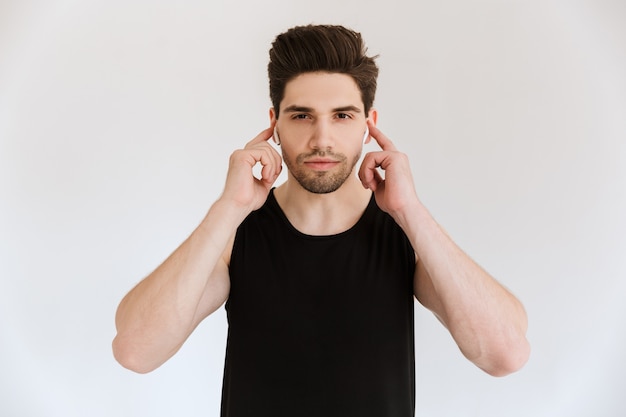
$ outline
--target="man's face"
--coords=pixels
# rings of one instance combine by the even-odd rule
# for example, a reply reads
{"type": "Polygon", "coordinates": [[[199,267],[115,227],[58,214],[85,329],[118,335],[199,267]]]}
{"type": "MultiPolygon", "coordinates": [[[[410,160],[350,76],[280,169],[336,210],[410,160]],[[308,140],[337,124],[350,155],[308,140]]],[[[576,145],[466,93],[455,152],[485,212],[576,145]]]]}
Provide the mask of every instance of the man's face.
{"type": "Polygon", "coordinates": [[[366,117],[360,91],[352,78],[344,73],[304,73],[287,83],[277,123],[277,130],[280,136],[283,158],[291,176],[304,188],[313,193],[329,193],[338,189],[350,176],[361,154],[366,123],[366,117]]]}

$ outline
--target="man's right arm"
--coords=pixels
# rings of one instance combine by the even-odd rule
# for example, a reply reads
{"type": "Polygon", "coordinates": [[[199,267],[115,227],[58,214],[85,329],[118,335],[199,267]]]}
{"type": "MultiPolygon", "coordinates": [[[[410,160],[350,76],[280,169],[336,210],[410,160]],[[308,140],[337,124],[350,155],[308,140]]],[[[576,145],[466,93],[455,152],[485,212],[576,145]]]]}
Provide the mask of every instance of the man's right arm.
{"type": "Polygon", "coordinates": [[[201,223],[193,232],[159,267],[130,291],[123,299],[118,308],[115,319],[117,334],[113,342],[113,354],[121,365],[136,372],[147,373],[157,368],[177,352],[191,333],[202,320],[221,306],[228,297],[230,286],[228,269],[233,240],[237,228],[249,213],[262,205],[281,170],[282,161],[279,155],[266,141],[272,136],[272,127],[261,133],[241,150],[235,151],[231,157],[226,183],[222,196],[213,205],[201,223]],[[254,178],[251,168],[258,163],[262,164],[261,179],[254,178]]]}
{"type": "Polygon", "coordinates": [[[202,320],[221,306],[228,297],[230,285],[226,255],[231,247],[233,232],[241,222],[227,205],[219,201],[212,206],[204,220],[184,242],[153,272],[129,292],[123,299],[118,308],[115,319],[117,334],[113,342],[114,356],[121,365],[136,372],[147,373],[157,368],[176,353],[194,329],[202,320]]]}

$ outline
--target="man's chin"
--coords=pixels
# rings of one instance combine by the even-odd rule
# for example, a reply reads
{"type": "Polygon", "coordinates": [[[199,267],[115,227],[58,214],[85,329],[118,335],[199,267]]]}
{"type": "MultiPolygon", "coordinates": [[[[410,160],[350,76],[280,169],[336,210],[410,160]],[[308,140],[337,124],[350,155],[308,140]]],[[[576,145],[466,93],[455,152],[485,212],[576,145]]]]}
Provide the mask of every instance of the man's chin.
{"type": "Polygon", "coordinates": [[[345,182],[347,178],[328,178],[300,179],[296,178],[301,187],[310,192],[316,194],[328,194],[337,191],[345,182]]]}

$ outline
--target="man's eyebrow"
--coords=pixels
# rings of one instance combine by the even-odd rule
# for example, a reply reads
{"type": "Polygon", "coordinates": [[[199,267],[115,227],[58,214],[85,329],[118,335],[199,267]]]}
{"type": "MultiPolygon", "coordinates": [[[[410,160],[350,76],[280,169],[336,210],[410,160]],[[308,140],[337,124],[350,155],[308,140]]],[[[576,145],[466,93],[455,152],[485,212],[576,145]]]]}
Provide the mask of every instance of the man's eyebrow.
{"type": "MultiPolygon", "coordinates": [[[[295,105],[291,105],[282,110],[283,112],[287,112],[291,113],[296,112],[311,113],[316,111],[313,108],[304,106],[295,105]]],[[[339,112],[345,112],[349,111],[359,113],[362,111],[359,107],[352,105],[347,105],[332,109],[332,113],[339,112]]]]}
{"type": "Polygon", "coordinates": [[[313,108],[302,106],[295,105],[291,105],[282,110],[284,111],[282,112],[302,112],[309,113],[314,111],[313,108]]]}
{"type": "Polygon", "coordinates": [[[344,106],[333,109],[333,112],[347,112],[349,111],[359,113],[361,112],[361,109],[359,107],[352,105],[347,105],[349,106],[344,106]]]}

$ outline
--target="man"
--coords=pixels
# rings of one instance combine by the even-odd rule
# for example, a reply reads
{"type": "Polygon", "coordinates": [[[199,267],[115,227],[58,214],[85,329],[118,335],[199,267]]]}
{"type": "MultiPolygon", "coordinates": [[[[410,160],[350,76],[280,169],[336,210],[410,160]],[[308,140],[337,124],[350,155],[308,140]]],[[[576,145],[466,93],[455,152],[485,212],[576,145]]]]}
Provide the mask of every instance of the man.
{"type": "Polygon", "coordinates": [[[414,414],[415,377],[414,372],[413,297],[431,310],[449,331],[465,356],[489,374],[501,376],[519,369],[526,361],[530,350],[525,337],[527,318],[521,303],[459,249],[434,220],[416,195],[408,160],[376,126],[377,112],[373,106],[378,70],[373,57],[368,57],[360,34],[339,26],[306,26],[293,28],[277,37],[270,51],[270,126],[231,156],[224,190],[195,231],[164,263],[134,288],[121,302],[116,316],[117,334],[113,344],[115,357],[123,366],[141,373],[157,368],[176,352],[199,323],[226,302],[229,326],[222,403],[222,416],[409,416],[414,414]],[[382,150],[366,154],[357,168],[364,143],[374,139],[382,150]],[[283,161],[289,172],[285,183],[274,189],[283,161]],[[283,157],[267,142],[273,138],[280,147],[283,157]],[[261,164],[260,178],[255,178],[251,169],[261,164]]]}

